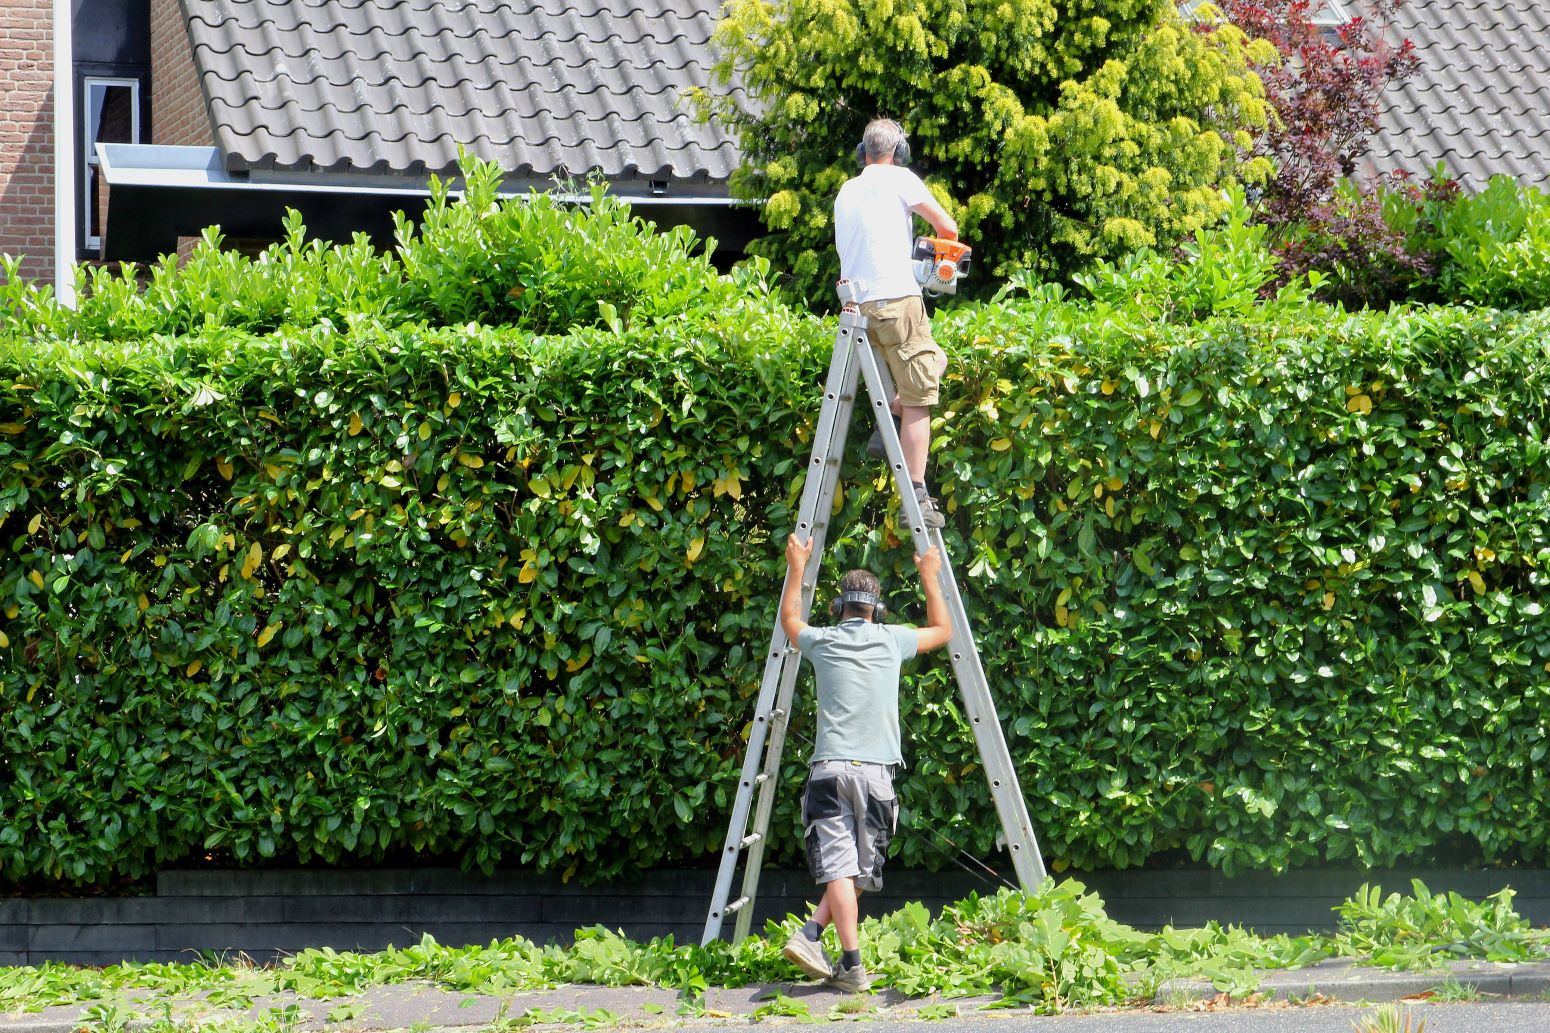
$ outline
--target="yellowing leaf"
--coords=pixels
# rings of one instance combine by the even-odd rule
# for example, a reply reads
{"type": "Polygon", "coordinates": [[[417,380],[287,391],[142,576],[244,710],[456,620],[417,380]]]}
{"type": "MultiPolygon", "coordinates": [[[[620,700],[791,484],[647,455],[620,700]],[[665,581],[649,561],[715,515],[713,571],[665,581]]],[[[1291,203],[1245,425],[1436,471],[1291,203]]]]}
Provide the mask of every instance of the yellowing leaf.
{"type": "Polygon", "coordinates": [[[644,500],[653,510],[659,512],[663,510],[663,505],[655,495],[645,495],[644,500]]]}
{"type": "Polygon", "coordinates": [[[0,434],[11,435],[16,435],[22,433],[25,429],[25,424],[10,422],[5,423],[0,423],[0,434]]]}
{"type": "Polygon", "coordinates": [[[10,644],[8,636],[2,631],[0,631],[0,648],[8,648],[10,644]]]}
{"type": "Polygon", "coordinates": [[[36,588],[41,589],[44,587],[44,581],[41,572],[37,570],[33,570],[28,573],[28,578],[36,588]]]}
{"type": "Polygon", "coordinates": [[[697,560],[701,554],[705,543],[705,537],[701,535],[695,537],[690,543],[686,553],[688,562],[691,564],[697,560]]]}
{"type": "Polygon", "coordinates": [[[136,598],[137,606],[140,612],[146,611],[149,607],[150,603],[146,594],[142,592],[138,594],[136,598]]]}
{"type": "Polygon", "coordinates": [[[27,525],[27,533],[30,535],[36,533],[41,525],[42,513],[34,515],[27,525]]]}
{"type": "Polygon", "coordinates": [[[1149,430],[1150,436],[1154,439],[1158,439],[1162,426],[1160,421],[1154,420],[1150,422],[1149,430]]]}
{"type": "Polygon", "coordinates": [[[682,472],[681,477],[682,489],[686,495],[695,488],[696,476],[693,470],[682,472]]]}
{"type": "Polygon", "coordinates": [[[448,396],[446,405],[450,409],[455,409],[460,406],[462,399],[460,392],[453,392],[448,396]]]}
{"type": "Polygon", "coordinates": [[[229,461],[222,457],[217,457],[215,462],[218,472],[223,479],[230,481],[233,476],[233,466],[229,461]]]}
{"type": "Polygon", "coordinates": [[[741,498],[741,481],[739,472],[734,471],[716,479],[713,485],[713,494],[718,495],[725,494],[736,500],[741,498]]]}
{"type": "Polygon", "coordinates": [[[1105,500],[1105,510],[1108,517],[1112,518],[1116,515],[1115,499],[1112,495],[1105,500]]]}
{"type": "Polygon", "coordinates": [[[1107,396],[1113,394],[1117,386],[1113,381],[1106,379],[1101,383],[1101,393],[1107,396]]]}
{"type": "Polygon", "coordinates": [[[457,458],[458,462],[462,465],[471,469],[480,469],[484,464],[484,460],[481,456],[459,452],[457,458]]]}
{"type": "Polygon", "coordinates": [[[537,574],[537,567],[530,561],[524,563],[518,574],[518,582],[524,584],[529,584],[536,580],[537,574]]]}
{"type": "Polygon", "coordinates": [[[261,648],[267,645],[274,637],[277,632],[283,627],[283,623],[275,623],[267,626],[257,635],[257,646],[261,648]]]}
{"type": "Polygon", "coordinates": [[[1483,595],[1487,591],[1486,586],[1481,575],[1478,571],[1470,571],[1468,578],[1477,595],[1483,595]]]}
{"type": "Polygon", "coordinates": [[[1326,591],[1323,596],[1322,604],[1325,611],[1332,610],[1336,599],[1335,594],[1331,591],[1326,591]]]}
{"type": "Polygon", "coordinates": [[[348,435],[353,436],[358,435],[363,428],[363,423],[358,413],[352,413],[348,426],[348,435]]]}
{"type": "Polygon", "coordinates": [[[990,449],[994,451],[1005,451],[1010,449],[1012,443],[1009,438],[1003,437],[992,440],[989,444],[990,449]]]}
{"type": "Polygon", "coordinates": [[[1123,481],[1117,477],[1112,477],[1107,480],[1106,485],[1108,490],[1116,492],[1120,490],[1123,486],[1123,481]]]}
{"type": "Polygon", "coordinates": [[[1363,394],[1357,394],[1349,399],[1346,405],[1347,412],[1357,413],[1361,415],[1371,414],[1373,407],[1370,396],[1363,394]]]}
{"type": "Polygon", "coordinates": [[[272,550],[271,559],[277,562],[289,553],[291,547],[289,543],[283,543],[272,550]]]}
{"type": "Polygon", "coordinates": [[[1067,627],[1069,623],[1069,612],[1066,607],[1057,605],[1055,609],[1055,617],[1057,625],[1061,627],[1067,627]]]}
{"type": "Polygon", "coordinates": [[[629,527],[636,519],[636,514],[634,510],[628,510],[620,518],[618,522],[618,526],[623,527],[629,527]]]}
{"type": "Polygon", "coordinates": [[[240,576],[244,579],[250,579],[262,560],[263,552],[260,543],[254,542],[248,551],[240,569],[240,576]]]}
{"type": "Polygon", "coordinates": [[[202,661],[196,659],[188,664],[185,670],[185,676],[190,677],[197,675],[203,666],[202,661]]]}

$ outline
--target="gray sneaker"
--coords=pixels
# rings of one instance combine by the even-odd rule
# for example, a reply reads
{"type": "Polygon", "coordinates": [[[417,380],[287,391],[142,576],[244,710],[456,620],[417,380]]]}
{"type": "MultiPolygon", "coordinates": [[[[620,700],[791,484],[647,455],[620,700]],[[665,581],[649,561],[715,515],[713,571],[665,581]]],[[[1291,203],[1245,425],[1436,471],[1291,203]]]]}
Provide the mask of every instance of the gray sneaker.
{"type": "Polygon", "coordinates": [[[920,506],[924,525],[928,528],[939,529],[945,526],[945,516],[939,507],[937,501],[923,488],[915,488],[916,501],[920,506]]]}
{"type": "Polygon", "coordinates": [[[869,992],[871,985],[871,979],[863,966],[859,964],[849,969],[844,969],[837,962],[833,971],[822,984],[827,987],[849,993],[860,993],[869,992]]]}
{"type": "Polygon", "coordinates": [[[832,966],[820,943],[810,940],[799,930],[789,937],[783,949],[783,956],[811,978],[825,981],[832,975],[832,966]]]}

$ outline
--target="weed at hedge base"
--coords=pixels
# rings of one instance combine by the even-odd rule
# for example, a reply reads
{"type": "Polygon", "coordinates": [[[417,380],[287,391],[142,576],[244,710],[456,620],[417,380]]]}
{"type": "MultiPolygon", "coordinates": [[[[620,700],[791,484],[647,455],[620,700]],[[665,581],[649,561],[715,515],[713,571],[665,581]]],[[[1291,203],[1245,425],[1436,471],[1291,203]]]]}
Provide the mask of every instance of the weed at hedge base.
{"type": "Polygon", "coordinates": [[[1520,962],[1550,957],[1550,930],[1536,930],[1512,908],[1513,891],[1508,887],[1476,903],[1454,892],[1432,894],[1421,880],[1415,879],[1410,897],[1395,892],[1383,897],[1381,886],[1365,884],[1337,908],[1340,928],[1334,941],[1341,953],[1368,958],[1373,965],[1397,969],[1428,969],[1450,959],[1473,958],[1496,962],[1520,962]]]}

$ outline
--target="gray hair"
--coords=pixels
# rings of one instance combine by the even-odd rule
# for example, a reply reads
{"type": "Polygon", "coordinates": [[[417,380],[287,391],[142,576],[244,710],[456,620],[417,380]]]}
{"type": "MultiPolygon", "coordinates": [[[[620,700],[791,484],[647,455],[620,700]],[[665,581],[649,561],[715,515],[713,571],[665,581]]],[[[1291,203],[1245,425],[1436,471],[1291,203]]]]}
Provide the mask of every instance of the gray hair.
{"type": "Polygon", "coordinates": [[[903,140],[905,135],[903,128],[894,119],[880,118],[872,121],[865,128],[862,140],[867,160],[876,161],[886,155],[891,155],[903,140]]]}

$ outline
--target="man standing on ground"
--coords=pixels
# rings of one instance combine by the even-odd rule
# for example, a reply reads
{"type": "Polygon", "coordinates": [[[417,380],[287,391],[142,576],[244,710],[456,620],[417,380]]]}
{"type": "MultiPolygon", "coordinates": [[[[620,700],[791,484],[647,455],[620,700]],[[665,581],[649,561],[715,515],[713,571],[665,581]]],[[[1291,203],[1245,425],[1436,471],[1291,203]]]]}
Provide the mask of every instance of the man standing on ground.
{"type": "Polygon", "coordinates": [[[825,892],[811,919],[786,942],[783,955],[810,976],[838,989],[859,993],[871,985],[859,956],[858,897],[863,890],[879,890],[886,847],[897,822],[897,802],[892,783],[893,772],[902,762],[898,702],[900,663],[914,655],[941,647],[951,639],[951,624],[940,581],[941,558],[936,546],[915,558],[926,600],[926,628],[882,625],[883,608],[878,578],[867,570],[851,570],[842,579],[837,626],[812,628],[801,619],[801,585],[813,545],[790,535],[786,548],[788,573],[779,613],[786,636],[814,666],[817,701],[817,734],[801,808],[809,869],[825,892]],[[822,929],[833,921],[842,953],[832,966],[820,943],[822,929]]]}
{"type": "MultiPolygon", "coordinates": [[[[958,226],[914,173],[903,167],[910,157],[902,126],[889,119],[876,119],[865,128],[862,143],[864,170],[841,187],[834,206],[836,246],[840,257],[842,279],[852,283],[862,314],[867,317],[870,341],[882,349],[897,390],[890,406],[897,420],[906,467],[927,527],[942,528],[945,519],[926,485],[925,474],[930,438],[930,408],[936,404],[947,358],[933,338],[912,264],[914,215],[921,215],[942,239],[956,240],[958,226]]],[[[880,434],[867,446],[870,454],[883,455],[880,434]]]]}

